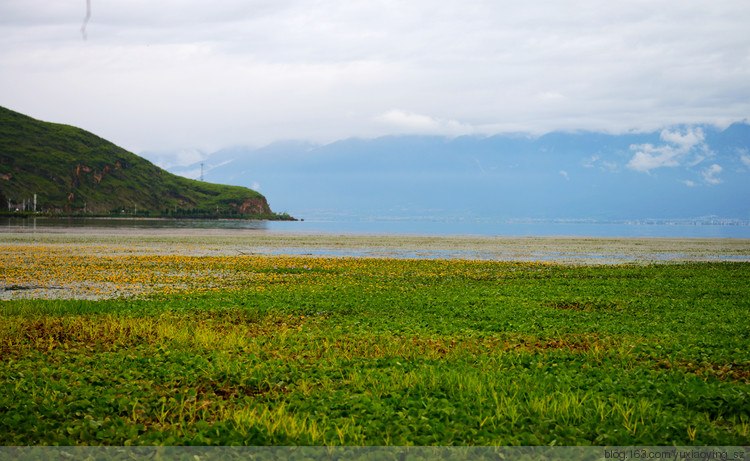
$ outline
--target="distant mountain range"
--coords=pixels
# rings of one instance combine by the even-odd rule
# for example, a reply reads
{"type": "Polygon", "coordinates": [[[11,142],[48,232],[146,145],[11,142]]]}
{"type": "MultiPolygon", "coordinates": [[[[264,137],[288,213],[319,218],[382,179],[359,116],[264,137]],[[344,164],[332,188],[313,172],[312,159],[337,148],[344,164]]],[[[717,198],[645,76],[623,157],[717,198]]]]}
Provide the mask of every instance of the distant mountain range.
{"type": "Polygon", "coordinates": [[[137,156],[91,133],[75,127],[39,121],[0,106],[0,213],[37,212],[53,214],[196,217],[212,218],[245,217],[273,219],[288,218],[273,213],[263,195],[246,187],[220,185],[197,181],[172,174],[137,156]]]}
{"type": "MultiPolygon", "coordinates": [[[[553,133],[538,137],[515,135],[449,138],[424,136],[392,136],[373,139],[348,139],[321,146],[302,142],[278,142],[262,148],[235,147],[219,150],[190,165],[170,167],[173,173],[197,178],[203,163],[204,176],[212,181],[251,187],[273,196],[280,207],[297,216],[324,219],[360,219],[364,217],[454,217],[467,218],[594,219],[607,220],[652,218],[679,219],[706,216],[750,220],[750,124],[736,123],[722,130],[711,126],[682,126],[651,133],[613,135],[598,133],[553,133]]],[[[142,153],[145,157],[160,158],[154,153],[142,153]]]]}

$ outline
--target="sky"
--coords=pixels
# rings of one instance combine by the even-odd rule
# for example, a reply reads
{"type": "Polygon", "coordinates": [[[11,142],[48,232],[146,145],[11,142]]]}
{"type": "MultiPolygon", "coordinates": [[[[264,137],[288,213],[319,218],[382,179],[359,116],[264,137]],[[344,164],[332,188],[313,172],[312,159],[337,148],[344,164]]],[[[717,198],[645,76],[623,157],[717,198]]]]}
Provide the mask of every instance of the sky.
{"type": "MultiPolygon", "coordinates": [[[[291,0],[90,0],[91,15],[83,30],[86,0],[1,0],[0,11],[0,105],[39,119],[79,126],[134,152],[172,152],[177,160],[189,164],[202,154],[233,146],[260,147],[279,140],[301,140],[323,144],[354,137],[371,138],[388,135],[486,136],[519,132],[537,135],[557,131],[590,131],[614,134],[659,131],[672,126],[706,124],[722,127],[750,118],[750,3],[746,0],[529,0],[523,1],[479,0],[369,0],[365,1],[291,0]]],[[[628,168],[647,175],[658,167],[669,166],[700,140],[685,137],[664,140],[670,149],[646,146],[632,155],[628,168]]],[[[706,171],[706,181],[720,177],[721,170],[706,171]]]]}

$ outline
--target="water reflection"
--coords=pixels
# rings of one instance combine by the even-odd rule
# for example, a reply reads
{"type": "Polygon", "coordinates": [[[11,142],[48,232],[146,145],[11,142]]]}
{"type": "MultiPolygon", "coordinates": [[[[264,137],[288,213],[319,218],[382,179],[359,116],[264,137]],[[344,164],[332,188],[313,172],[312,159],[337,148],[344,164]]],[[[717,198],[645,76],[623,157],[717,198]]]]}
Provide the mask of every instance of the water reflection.
{"type": "Polygon", "coordinates": [[[253,229],[264,230],[268,229],[268,221],[238,220],[200,220],[178,219],[160,219],[94,218],[33,218],[0,218],[0,226],[7,230],[40,230],[85,228],[106,229],[253,229]]]}

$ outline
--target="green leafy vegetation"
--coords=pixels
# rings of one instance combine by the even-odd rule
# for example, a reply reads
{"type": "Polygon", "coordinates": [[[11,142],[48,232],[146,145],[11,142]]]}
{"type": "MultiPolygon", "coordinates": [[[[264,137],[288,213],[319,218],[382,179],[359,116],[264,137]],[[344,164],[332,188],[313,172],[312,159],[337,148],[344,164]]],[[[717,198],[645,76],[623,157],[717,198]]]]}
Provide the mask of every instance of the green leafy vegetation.
{"type": "Polygon", "coordinates": [[[273,213],[262,195],[248,188],[207,183],[176,176],[129,152],[95,135],[75,127],[39,121],[4,108],[0,107],[0,213],[11,214],[33,211],[33,198],[36,193],[36,211],[48,214],[116,216],[216,218],[232,218],[292,219],[288,216],[273,213]]]}
{"type": "Polygon", "coordinates": [[[688,263],[655,265],[581,266],[508,262],[240,256],[232,257],[166,257],[141,261],[158,274],[192,274],[190,284],[168,290],[151,281],[154,291],[145,297],[107,300],[17,300],[0,303],[0,444],[45,444],[434,445],[747,445],[750,441],[750,283],[750,263],[688,263]]]}

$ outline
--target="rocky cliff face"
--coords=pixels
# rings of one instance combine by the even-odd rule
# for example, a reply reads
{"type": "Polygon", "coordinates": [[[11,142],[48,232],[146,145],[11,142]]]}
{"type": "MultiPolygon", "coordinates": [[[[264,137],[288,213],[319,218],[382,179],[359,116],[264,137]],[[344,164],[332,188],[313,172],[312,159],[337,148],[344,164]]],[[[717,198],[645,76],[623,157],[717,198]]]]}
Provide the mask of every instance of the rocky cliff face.
{"type": "Polygon", "coordinates": [[[232,203],[231,205],[236,208],[239,213],[252,215],[259,214],[271,214],[272,212],[269,206],[265,197],[257,197],[255,198],[249,198],[240,204],[232,203]]]}

